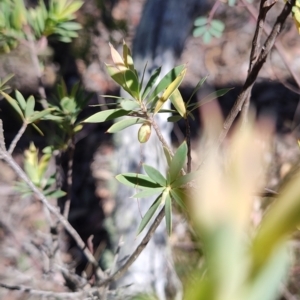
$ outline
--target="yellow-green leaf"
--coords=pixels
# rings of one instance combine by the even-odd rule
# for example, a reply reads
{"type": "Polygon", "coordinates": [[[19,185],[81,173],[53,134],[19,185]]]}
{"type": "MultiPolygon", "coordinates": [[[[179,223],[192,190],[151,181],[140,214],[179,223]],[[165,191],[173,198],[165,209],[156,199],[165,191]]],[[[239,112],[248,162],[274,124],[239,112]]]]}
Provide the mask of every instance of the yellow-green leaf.
{"type": "Polygon", "coordinates": [[[184,68],[181,72],[175,79],[166,89],[162,95],[157,102],[154,111],[154,113],[156,113],[161,109],[163,105],[170,97],[179,86],[181,83],[186,73],[186,68],[184,68]]]}
{"type": "Polygon", "coordinates": [[[170,99],[175,108],[180,115],[184,118],[186,118],[186,107],[181,94],[179,90],[177,89],[176,89],[171,96],[170,99]]]}

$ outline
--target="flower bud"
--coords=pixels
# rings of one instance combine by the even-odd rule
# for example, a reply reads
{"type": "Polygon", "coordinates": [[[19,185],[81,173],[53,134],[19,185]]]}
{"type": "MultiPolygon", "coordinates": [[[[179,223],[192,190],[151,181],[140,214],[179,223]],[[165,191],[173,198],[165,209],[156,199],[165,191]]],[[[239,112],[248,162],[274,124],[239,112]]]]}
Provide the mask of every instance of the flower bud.
{"type": "Polygon", "coordinates": [[[151,124],[148,122],[144,122],[146,123],[143,123],[138,132],[138,139],[140,143],[145,143],[149,140],[151,133],[151,124]]]}

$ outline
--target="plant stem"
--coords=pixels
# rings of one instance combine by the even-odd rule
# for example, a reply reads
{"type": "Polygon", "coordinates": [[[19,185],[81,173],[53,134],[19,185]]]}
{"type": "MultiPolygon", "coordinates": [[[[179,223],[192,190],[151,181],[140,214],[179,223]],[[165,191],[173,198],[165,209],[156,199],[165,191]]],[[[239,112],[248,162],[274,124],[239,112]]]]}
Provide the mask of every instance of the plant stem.
{"type": "Polygon", "coordinates": [[[18,142],[22,136],[26,129],[28,125],[26,122],[23,122],[22,126],[15,137],[14,138],[9,147],[8,152],[11,155],[13,152],[18,142]]]}

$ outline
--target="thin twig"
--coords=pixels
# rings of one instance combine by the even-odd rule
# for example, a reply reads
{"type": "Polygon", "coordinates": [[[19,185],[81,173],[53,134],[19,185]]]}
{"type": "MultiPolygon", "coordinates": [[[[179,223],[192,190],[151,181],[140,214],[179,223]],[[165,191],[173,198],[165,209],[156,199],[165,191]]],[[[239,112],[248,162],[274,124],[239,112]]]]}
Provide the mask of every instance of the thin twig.
{"type": "Polygon", "coordinates": [[[6,151],[6,147],[4,138],[3,123],[1,118],[0,121],[0,149],[3,149],[1,150],[6,151]]]}
{"type": "Polygon", "coordinates": [[[153,117],[150,120],[153,127],[159,139],[162,144],[168,151],[172,158],[174,155],[174,154],[172,150],[169,146],[165,139],[164,138],[156,122],[153,117]]]}
{"type": "Polygon", "coordinates": [[[86,297],[87,296],[91,293],[93,293],[98,292],[96,288],[89,289],[91,290],[76,292],[57,292],[40,290],[31,288],[32,287],[21,285],[13,285],[2,283],[0,281],[0,287],[10,290],[15,291],[20,291],[32,295],[44,297],[50,297],[57,298],[62,299],[60,298],[73,299],[82,299],[82,297],[86,297]]]}
{"type": "Polygon", "coordinates": [[[191,134],[190,129],[189,118],[187,117],[185,118],[186,132],[186,140],[188,152],[187,153],[187,173],[190,173],[191,171],[191,160],[192,162],[191,153],[191,134]]]}
{"type": "Polygon", "coordinates": [[[18,142],[22,136],[26,129],[28,125],[26,122],[23,122],[22,126],[15,137],[14,138],[9,147],[8,152],[11,155],[13,152],[18,142]]]}
{"type": "Polygon", "coordinates": [[[258,74],[265,62],[268,55],[270,51],[274,45],[275,41],[283,26],[287,18],[290,14],[296,0],[291,0],[286,3],[282,11],[278,17],[273,27],[271,32],[266,41],[261,51],[259,56],[252,69],[248,75],[243,87],[242,91],[238,97],[232,109],[229,114],[224,123],[223,129],[219,137],[218,142],[220,146],[226,137],[228,132],[237,116],[241,110],[243,105],[255,82],[257,78],[258,74]]]}
{"type": "MultiPolygon", "coordinates": [[[[269,11],[277,1],[278,0],[261,0],[260,5],[259,13],[256,24],[256,29],[253,37],[251,51],[250,55],[249,64],[248,75],[252,71],[254,63],[255,63],[258,57],[260,49],[260,42],[262,37],[265,21],[267,14],[269,11]]],[[[247,122],[248,118],[248,114],[250,103],[251,94],[249,90],[243,106],[242,115],[242,122],[244,126],[247,122]]]]}
{"type": "Polygon", "coordinates": [[[147,245],[154,233],[157,228],[161,222],[165,215],[165,209],[163,205],[163,207],[159,213],[156,217],[145,236],[137,247],[136,249],[130,256],[127,260],[122,267],[121,267],[112,275],[103,281],[99,283],[99,287],[108,285],[109,284],[113,281],[117,280],[123,276],[128,269],[135,261],[147,245]]]}
{"type": "Polygon", "coordinates": [[[30,188],[36,195],[39,199],[47,208],[58,220],[64,227],[69,233],[75,241],[80,249],[81,249],[90,263],[94,265],[97,269],[97,273],[101,278],[105,278],[103,272],[98,265],[98,263],[83,241],[78,233],[64,216],[59,212],[57,208],[50,204],[47,199],[41,191],[37,188],[20,167],[13,159],[11,155],[7,152],[0,149],[0,154],[6,162],[15,172],[30,188]]]}

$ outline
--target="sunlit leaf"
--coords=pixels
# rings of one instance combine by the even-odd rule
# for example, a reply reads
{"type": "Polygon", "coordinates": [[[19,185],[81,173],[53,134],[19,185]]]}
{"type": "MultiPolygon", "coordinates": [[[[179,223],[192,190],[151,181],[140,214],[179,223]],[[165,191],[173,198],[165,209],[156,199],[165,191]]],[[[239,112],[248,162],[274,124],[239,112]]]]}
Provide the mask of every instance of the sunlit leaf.
{"type": "Polygon", "coordinates": [[[146,173],[151,179],[157,183],[162,186],[166,186],[166,180],[162,174],[156,169],[151,166],[144,164],[143,163],[143,167],[146,173]]]}
{"type": "Polygon", "coordinates": [[[145,189],[142,191],[137,193],[133,196],[131,197],[136,198],[145,198],[153,196],[159,194],[157,193],[162,193],[162,192],[165,188],[166,187],[162,187],[158,188],[149,188],[145,189]]]}
{"type": "Polygon", "coordinates": [[[125,79],[125,83],[128,90],[131,95],[137,99],[139,99],[139,91],[140,87],[139,86],[139,82],[137,77],[135,73],[131,70],[126,70],[124,73],[125,79]]]}
{"type": "Polygon", "coordinates": [[[134,65],[132,57],[131,52],[126,43],[125,42],[124,40],[123,43],[123,57],[125,66],[131,70],[134,71],[134,65]]]}
{"type": "Polygon", "coordinates": [[[109,43],[111,54],[112,59],[114,63],[119,70],[123,71],[127,70],[127,67],[126,67],[124,62],[121,56],[118,52],[112,45],[113,44],[109,43]]]}
{"type": "Polygon", "coordinates": [[[128,127],[138,124],[144,123],[146,120],[142,118],[132,117],[130,117],[117,122],[110,127],[107,131],[109,133],[115,133],[120,131],[128,127]]]}
{"type": "Polygon", "coordinates": [[[98,123],[103,122],[127,115],[128,113],[129,112],[123,109],[110,109],[108,110],[107,110],[96,113],[83,121],[83,123],[98,123]]]}
{"type": "Polygon", "coordinates": [[[154,89],[150,96],[148,98],[150,103],[160,92],[161,92],[169,86],[178,76],[186,67],[186,65],[181,65],[176,67],[171,70],[162,78],[158,84],[154,89]]]}
{"type": "Polygon", "coordinates": [[[167,88],[163,93],[161,97],[159,97],[154,110],[154,113],[156,113],[160,110],[163,105],[170,97],[179,86],[181,83],[184,77],[186,72],[186,68],[185,67],[182,71],[175,79],[167,88]]]}
{"type": "Polygon", "coordinates": [[[27,119],[33,114],[35,105],[35,100],[33,96],[30,96],[27,100],[25,111],[25,118],[27,119]]]}
{"type": "Polygon", "coordinates": [[[206,76],[200,80],[197,84],[192,93],[189,99],[186,104],[187,105],[189,104],[192,98],[195,94],[201,87],[206,80],[207,80],[208,76],[206,76]]]}
{"type": "Polygon", "coordinates": [[[21,93],[17,90],[15,91],[16,99],[18,102],[22,110],[25,111],[26,105],[26,101],[21,93]]]}
{"type": "Polygon", "coordinates": [[[170,99],[176,110],[183,118],[186,118],[186,109],[185,104],[183,100],[182,96],[179,90],[177,89],[176,89],[171,96],[170,99]]]}
{"type": "Polygon", "coordinates": [[[187,155],[187,145],[185,141],[178,147],[178,148],[173,157],[169,168],[169,176],[168,181],[169,183],[173,183],[177,178],[181,171],[185,163],[187,155]]]}
{"type": "Polygon", "coordinates": [[[125,99],[120,102],[121,107],[125,110],[127,111],[131,111],[140,107],[140,104],[137,102],[133,100],[127,100],[125,99]]]}

